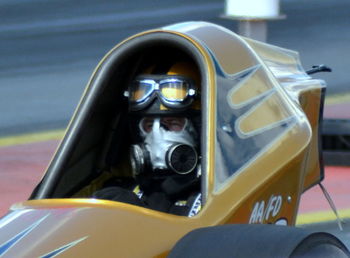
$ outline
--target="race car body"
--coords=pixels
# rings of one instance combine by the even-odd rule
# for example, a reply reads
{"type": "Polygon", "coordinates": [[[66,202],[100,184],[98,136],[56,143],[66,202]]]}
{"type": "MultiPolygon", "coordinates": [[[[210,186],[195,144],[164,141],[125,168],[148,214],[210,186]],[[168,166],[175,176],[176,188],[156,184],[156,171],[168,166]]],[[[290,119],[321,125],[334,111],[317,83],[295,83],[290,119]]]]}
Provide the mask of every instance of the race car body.
{"type": "Polygon", "coordinates": [[[62,141],[41,181],[33,192],[29,200],[14,205],[9,212],[0,222],[0,257],[7,257],[128,257],[161,257],[167,255],[178,240],[194,229],[225,224],[275,224],[289,226],[295,225],[300,197],[303,192],[323,179],[323,169],[320,157],[319,128],[322,112],[325,87],[324,81],[312,78],[303,70],[296,52],[241,37],[222,27],[207,22],[187,22],[149,31],[132,36],[114,47],[101,61],[94,71],[62,141]],[[201,108],[201,201],[194,204],[195,216],[180,216],[120,202],[91,198],[91,193],[101,187],[102,180],[122,172],[110,172],[128,159],[130,133],[127,126],[127,103],[123,94],[139,65],[160,55],[175,59],[179,56],[185,56],[190,59],[200,74],[201,108]]]}

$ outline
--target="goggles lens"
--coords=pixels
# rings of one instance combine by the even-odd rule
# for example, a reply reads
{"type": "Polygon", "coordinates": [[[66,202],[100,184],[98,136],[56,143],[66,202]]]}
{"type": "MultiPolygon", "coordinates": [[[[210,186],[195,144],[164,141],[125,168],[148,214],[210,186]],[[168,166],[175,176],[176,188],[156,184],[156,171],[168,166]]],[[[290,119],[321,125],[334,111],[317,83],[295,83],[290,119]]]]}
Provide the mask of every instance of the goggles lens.
{"type": "Polygon", "coordinates": [[[160,90],[161,96],[165,98],[166,100],[171,101],[179,102],[184,101],[184,100],[187,96],[189,91],[189,84],[183,81],[177,80],[170,80],[168,81],[160,82],[160,90]]]}
{"type": "Polygon", "coordinates": [[[129,90],[130,94],[130,100],[133,102],[141,102],[148,98],[152,93],[154,90],[154,84],[152,80],[150,81],[135,81],[131,86],[129,90]]]}

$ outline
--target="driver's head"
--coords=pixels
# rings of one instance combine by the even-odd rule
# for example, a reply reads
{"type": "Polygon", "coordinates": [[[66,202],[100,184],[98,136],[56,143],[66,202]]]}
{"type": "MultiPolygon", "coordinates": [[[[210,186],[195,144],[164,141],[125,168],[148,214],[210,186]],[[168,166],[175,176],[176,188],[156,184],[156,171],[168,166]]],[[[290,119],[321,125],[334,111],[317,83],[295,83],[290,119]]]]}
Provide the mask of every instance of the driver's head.
{"type": "Polygon", "coordinates": [[[132,145],[131,152],[131,159],[133,168],[135,175],[151,171],[161,174],[167,173],[188,174],[195,170],[198,160],[199,136],[193,121],[198,120],[200,103],[199,100],[199,85],[198,72],[193,70],[193,66],[186,63],[175,63],[165,74],[144,73],[139,75],[133,80],[128,89],[129,103],[129,111],[133,118],[134,122],[132,131],[136,132],[139,139],[138,144],[132,145]]]}

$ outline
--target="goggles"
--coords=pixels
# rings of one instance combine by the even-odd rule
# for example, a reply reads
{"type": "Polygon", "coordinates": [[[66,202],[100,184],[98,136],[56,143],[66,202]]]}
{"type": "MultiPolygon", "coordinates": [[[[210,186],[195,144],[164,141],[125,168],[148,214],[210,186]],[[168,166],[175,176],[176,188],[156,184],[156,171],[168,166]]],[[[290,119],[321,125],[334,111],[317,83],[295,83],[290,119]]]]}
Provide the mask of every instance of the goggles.
{"type": "Polygon", "coordinates": [[[144,109],[146,107],[157,97],[163,105],[169,108],[174,109],[179,109],[184,108],[190,105],[193,101],[194,97],[196,94],[195,86],[193,81],[187,77],[174,75],[139,75],[133,82],[130,86],[126,96],[129,96],[130,108],[135,111],[144,109]]]}

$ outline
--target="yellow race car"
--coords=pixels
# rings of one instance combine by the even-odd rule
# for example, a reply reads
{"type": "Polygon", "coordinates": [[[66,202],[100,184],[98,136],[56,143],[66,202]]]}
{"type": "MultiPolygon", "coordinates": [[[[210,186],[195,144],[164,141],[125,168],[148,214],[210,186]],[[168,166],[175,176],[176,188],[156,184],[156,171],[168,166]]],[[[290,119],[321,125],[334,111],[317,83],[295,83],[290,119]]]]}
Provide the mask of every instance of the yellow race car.
{"type": "MultiPolygon", "coordinates": [[[[297,52],[241,37],[223,27],[204,22],[186,22],[140,33],[118,44],[103,58],[94,71],[64,136],[41,181],[34,190],[29,200],[13,205],[7,215],[0,220],[0,257],[239,257],[308,257],[312,255],[350,257],[347,248],[331,234],[313,233],[294,227],[301,195],[324,178],[319,138],[325,87],[325,81],[311,78],[302,67],[297,52]],[[163,107],[173,107],[196,94],[197,99],[191,103],[196,115],[199,138],[197,149],[174,146],[171,153],[181,153],[167,158],[167,163],[181,177],[192,173],[195,166],[196,197],[185,212],[166,211],[113,198],[100,198],[98,194],[112,179],[127,183],[145,171],[145,151],[133,144],[134,132],[130,129],[130,98],[137,111],[148,101],[159,98],[163,107]],[[160,70],[165,69],[169,61],[178,63],[187,62],[182,67],[183,73],[195,73],[196,92],[189,83],[157,79],[150,80],[136,75],[146,73],[155,62],[160,70]],[[152,86],[153,94],[139,89],[143,83],[152,86]]],[[[186,207],[187,200],[175,202],[178,207],[186,207]]],[[[132,193],[141,198],[136,189],[131,189],[132,193]]],[[[142,128],[147,132],[149,120],[142,128]]],[[[158,120],[163,124],[169,122],[158,120]]]]}

